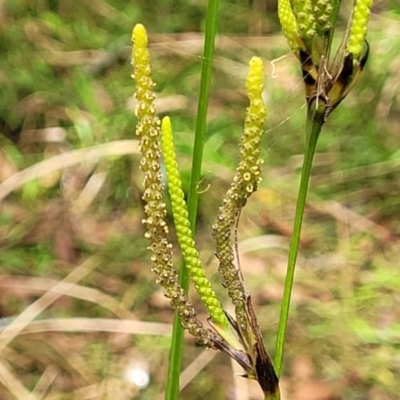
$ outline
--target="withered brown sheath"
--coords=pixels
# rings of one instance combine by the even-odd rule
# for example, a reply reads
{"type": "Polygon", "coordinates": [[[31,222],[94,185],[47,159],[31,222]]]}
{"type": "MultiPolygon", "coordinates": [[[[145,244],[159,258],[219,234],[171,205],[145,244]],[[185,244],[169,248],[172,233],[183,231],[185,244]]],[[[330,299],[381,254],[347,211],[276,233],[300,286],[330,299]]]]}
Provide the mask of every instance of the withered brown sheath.
{"type": "MultiPolygon", "coordinates": [[[[247,327],[240,327],[236,321],[229,313],[225,312],[231,327],[239,341],[241,348],[235,348],[230,343],[217,333],[212,336],[212,346],[226,353],[233,359],[243,368],[245,372],[242,376],[246,378],[257,380],[265,395],[278,400],[280,399],[279,386],[279,380],[276,374],[271,360],[267,353],[262,336],[252,304],[251,296],[246,292],[246,311],[247,327]]],[[[211,327],[214,326],[210,320],[211,327]]]]}
{"type": "MultiPolygon", "coordinates": [[[[234,238],[234,246],[230,248],[234,250],[237,262],[237,266],[231,265],[236,270],[231,272],[236,278],[234,286],[235,296],[231,297],[235,306],[235,318],[225,311],[228,321],[228,328],[222,328],[218,326],[209,319],[209,322],[215,332],[211,337],[211,345],[227,354],[239,364],[244,369],[244,373],[240,375],[246,378],[256,380],[260,386],[265,396],[265,399],[272,400],[280,400],[279,384],[279,380],[276,374],[271,360],[267,353],[261,332],[252,303],[251,297],[246,287],[240,266],[237,236],[237,232],[241,209],[238,209],[233,219],[231,227],[235,225],[234,238]]],[[[224,237],[229,239],[230,234],[224,237]]],[[[232,261],[234,256],[232,253],[232,261]]]]}
{"type": "Polygon", "coordinates": [[[247,302],[247,308],[250,318],[250,324],[255,340],[254,348],[256,357],[255,362],[255,367],[258,381],[264,393],[268,393],[273,394],[279,392],[279,381],[274,369],[272,362],[266,351],[263,339],[252,304],[251,297],[248,295],[247,302]]]}
{"type": "Polygon", "coordinates": [[[324,121],[328,116],[340,103],[344,99],[360,77],[368,58],[369,52],[369,44],[365,40],[365,51],[357,66],[353,65],[353,53],[346,54],[345,45],[348,35],[347,31],[337,52],[334,60],[331,66],[328,65],[329,57],[327,46],[318,63],[312,60],[312,56],[304,48],[300,48],[299,53],[300,60],[302,67],[302,73],[305,86],[307,104],[309,108],[315,104],[318,109],[318,102],[321,101],[325,104],[324,121]]]}

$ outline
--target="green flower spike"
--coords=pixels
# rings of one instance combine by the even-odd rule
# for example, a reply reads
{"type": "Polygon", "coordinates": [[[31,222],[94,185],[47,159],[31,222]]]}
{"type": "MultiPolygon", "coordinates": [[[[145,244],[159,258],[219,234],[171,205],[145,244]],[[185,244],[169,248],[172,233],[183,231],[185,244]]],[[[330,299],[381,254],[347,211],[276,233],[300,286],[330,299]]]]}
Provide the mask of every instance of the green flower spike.
{"type": "Polygon", "coordinates": [[[353,54],[354,61],[357,63],[360,58],[364,48],[364,44],[367,32],[367,25],[373,1],[374,0],[356,0],[353,15],[353,19],[351,24],[348,42],[347,47],[347,52],[353,54]]]}
{"type": "Polygon", "coordinates": [[[234,235],[240,213],[250,195],[256,190],[261,179],[260,172],[260,167],[263,161],[260,157],[260,144],[266,117],[266,113],[262,97],[264,70],[262,62],[259,58],[253,57],[250,62],[246,86],[251,105],[247,109],[240,153],[240,160],[235,177],[224,199],[213,227],[213,236],[216,242],[216,256],[219,261],[219,271],[223,277],[223,286],[227,288],[229,296],[234,304],[236,320],[229,316],[230,323],[240,343],[240,347],[229,337],[218,331],[224,340],[215,343],[216,347],[227,353],[239,363],[245,369],[246,377],[257,380],[263,390],[266,399],[279,399],[279,392],[278,381],[271,361],[266,352],[261,334],[253,308],[251,298],[245,287],[242,273],[234,263],[235,254],[234,250],[235,246],[234,235]]]}
{"type": "Polygon", "coordinates": [[[312,44],[307,50],[310,55],[311,53],[313,65],[320,66],[323,61],[322,57],[329,58],[330,46],[334,30],[332,28],[332,21],[334,17],[332,3],[331,5],[332,0],[314,0],[314,6],[313,11],[316,23],[316,33],[313,38],[312,44]]]}
{"type": "Polygon", "coordinates": [[[263,65],[259,58],[253,57],[250,63],[250,68],[246,84],[250,105],[247,110],[240,154],[241,158],[232,184],[226,195],[213,228],[213,233],[217,246],[216,254],[219,260],[219,270],[224,278],[223,285],[227,287],[228,293],[237,309],[236,313],[241,323],[245,323],[245,315],[246,295],[239,271],[233,263],[234,255],[234,244],[232,239],[237,219],[249,196],[255,191],[260,180],[260,166],[263,162],[260,156],[260,142],[266,117],[266,113],[262,99],[263,79],[263,65]]]}
{"type": "Polygon", "coordinates": [[[264,82],[264,67],[262,61],[258,57],[254,57],[250,60],[249,67],[249,72],[246,84],[247,93],[250,101],[250,105],[247,109],[244,128],[244,132],[242,140],[242,147],[240,152],[241,160],[237,169],[245,186],[246,191],[242,194],[245,201],[254,192],[257,190],[258,185],[261,180],[261,166],[264,162],[260,157],[260,150],[261,138],[264,131],[264,126],[266,118],[266,111],[262,97],[263,86],[264,82]]]}
{"type": "Polygon", "coordinates": [[[320,0],[316,1],[314,0],[314,12],[315,18],[320,35],[322,35],[329,31],[332,27],[332,20],[331,18],[333,9],[332,7],[331,0],[320,0]]]}
{"type": "Polygon", "coordinates": [[[293,10],[297,23],[298,32],[299,36],[303,41],[307,47],[311,46],[311,42],[316,32],[316,21],[312,11],[312,0],[303,0],[299,1],[293,2],[293,10]]]}
{"type": "Polygon", "coordinates": [[[133,76],[137,85],[135,93],[138,103],[135,113],[138,119],[136,133],[140,138],[140,149],[142,156],[140,167],[144,174],[144,189],[143,199],[145,203],[145,213],[147,217],[143,221],[147,228],[146,237],[150,243],[149,249],[152,253],[152,270],[157,276],[157,282],[163,286],[165,296],[171,300],[171,306],[177,311],[181,318],[183,327],[201,343],[210,346],[210,334],[196,318],[196,311],[189,302],[185,292],[178,283],[178,275],[172,264],[172,246],[167,239],[168,229],[166,222],[166,206],[163,200],[163,189],[162,176],[160,172],[160,146],[158,141],[160,133],[160,122],[154,106],[155,95],[152,91],[154,84],[151,78],[150,58],[147,46],[148,41],[146,31],[143,25],[139,24],[133,28],[132,38],[133,42],[132,57],[134,72],[133,76]]]}
{"type": "Polygon", "coordinates": [[[233,235],[237,219],[249,196],[256,190],[260,177],[260,166],[262,162],[259,149],[266,113],[261,95],[263,86],[263,67],[260,58],[253,57],[250,63],[250,68],[246,85],[250,102],[246,115],[244,131],[240,153],[241,157],[234,180],[223,201],[223,205],[220,209],[215,223],[213,227],[213,236],[216,242],[216,255],[219,260],[219,271],[224,278],[223,285],[228,289],[228,293],[235,306],[239,324],[246,324],[246,293],[240,272],[234,264],[234,248],[233,235]]]}
{"type": "Polygon", "coordinates": [[[297,23],[292,7],[290,0],[278,0],[278,15],[282,28],[283,33],[286,38],[291,49],[296,56],[299,57],[299,43],[300,39],[298,33],[298,28],[297,23]]]}
{"type": "Polygon", "coordinates": [[[184,198],[184,194],[175,153],[171,123],[169,117],[165,117],[162,121],[162,145],[167,174],[168,186],[172,207],[174,222],[180,247],[192,281],[202,301],[206,307],[214,323],[223,329],[228,329],[228,320],[214,292],[208,279],[207,279],[196,249],[192,231],[191,231],[187,208],[184,198]]]}

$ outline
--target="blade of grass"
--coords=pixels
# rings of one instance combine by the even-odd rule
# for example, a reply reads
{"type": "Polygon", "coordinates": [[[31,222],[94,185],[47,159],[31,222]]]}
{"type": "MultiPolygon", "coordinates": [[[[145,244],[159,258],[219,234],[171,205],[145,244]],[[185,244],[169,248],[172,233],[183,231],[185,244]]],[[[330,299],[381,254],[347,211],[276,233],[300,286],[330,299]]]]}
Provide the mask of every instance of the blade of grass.
{"type": "Polygon", "coordinates": [[[47,278],[36,278],[19,276],[5,277],[4,275],[0,275],[0,289],[4,294],[5,290],[15,296],[15,292],[23,291],[25,295],[35,295],[38,293],[52,291],[57,291],[63,295],[65,295],[97,304],[112,312],[120,318],[128,318],[132,317],[131,313],[117,300],[113,297],[106,294],[100,290],[76,284],[72,288],[69,282],[59,282],[55,280],[47,278]]]}
{"type": "Polygon", "coordinates": [[[35,394],[29,392],[19,380],[9,366],[6,366],[6,361],[1,359],[0,364],[0,383],[4,385],[8,390],[11,393],[19,400],[38,400],[35,394]]]}
{"type": "Polygon", "coordinates": [[[301,230],[309,182],[313,159],[320,131],[324,122],[325,104],[321,101],[318,110],[311,104],[308,111],[306,132],[307,134],[307,140],[305,153],[301,175],[301,179],[297,201],[292,237],[290,246],[287,270],[281,308],[275,352],[275,370],[278,377],[280,376],[282,365],[285,338],[289,313],[290,303],[294,277],[295,268],[299,246],[301,230]]]}
{"type": "MultiPolygon", "coordinates": [[[[53,332],[100,332],[127,333],[133,335],[145,335],[168,336],[171,334],[171,327],[169,324],[149,322],[140,321],[129,319],[120,320],[116,319],[98,318],[62,318],[58,319],[55,318],[51,319],[42,319],[31,321],[26,324],[18,326],[20,330],[17,335],[26,335],[38,333],[53,332]]],[[[4,340],[13,339],[15,336],[12,331],[7,330],[8,325],[4,326],[0,326],[0,331],[4,340]]]]}
{"type": "Polygon", "coordinates": [[[68,291],[68,287],[71,288],[79,281],[83,279],[99,265],[99,258],[93,255],[76,268],[66,277],[60,282],[42,296],[27,307],[8,325],[0,332],[0,354],[9,343],[32,321],[48,307],[68,291]],[[64,288],[64,293],[58,290],[59,285],[64,288]]]}
{"type": "Polygon", "coordinates": [[[211,352],[206,349],[201,352],[185,369],[181,374],[180,385],[181,390],[187,386],[210,362],[217,356],[218,352],[214,351],[211,352]]]}
{"type": "MultiPolygon", "coordinates": [[[[198,201],[198,184],[200,180],[204,143],[210,86],[212,65],[216,32],[216,22],[219,0],[208,0],[205,23],[205,35],[201,74],[200,89],[195,132],[190,184],[188,196],[188,209],[190,224],[193,233],[195,231],[198,201]]],[[[169,360],[169,364],[165,400],[177,400],[179,392],[179,380],[182,362],[183,346],[183,330],[179,316],[175,313],[169,360]]],[[[180,284],[187,292],[189,285],[189,276],[186,267],[182,261],[180,271],[180,284]]]]}
{"type": "Polygon", "coordinates": [[[128,155],[138,153],[138,140],[121,140],[84,148],[63,153],[44,160],[16,173],[5,180],[0,185],[0,200],[2,200],[15,190],[19,189],[26,183],[35,179],[38,179],[61,169],[67,168],[83,162],[97,162],[100,158],[105,157],[128,155]]]}
{"type": "Polygon", "coordinates": [[[45,398],[48,391],[56,378],[58,374],[58,368],[53,365],[51,365],[46,368],[44,372],[39,379],[34,388],[32,392],[36,397],[39,400],[41,400],[45,398]]]}

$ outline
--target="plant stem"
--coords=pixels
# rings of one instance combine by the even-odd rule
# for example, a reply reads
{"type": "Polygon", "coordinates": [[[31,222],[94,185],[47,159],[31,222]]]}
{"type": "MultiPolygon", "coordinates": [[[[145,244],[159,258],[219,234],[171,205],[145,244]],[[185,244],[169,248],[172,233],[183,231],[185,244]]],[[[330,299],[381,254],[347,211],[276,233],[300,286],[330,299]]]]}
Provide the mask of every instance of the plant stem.
{"type": "Polygon", "coordinates": [[[332,3],[332,7],[331,24],[332,26],[329,37],[329,41],[328,45],[329,53],[332,46],[332,43],[335,31],[337,20],[339,13],[341,5],[342,0],[333,0],[332,3]]]}
{"type": "Polygon", "coordinates": [[[310,104],[308,109],[306,130],[307,138],[306,148],[301,175],[301,178],[297,202],[293,230],[290,248],[282,303],[275,352],[275,363],[274,365],[277,376],[279,377],[282,366],[284,343],[286,333],[294,275],[295,268],[299,245],[302,224],[307,194],[310,175],[317,142],[322,126],[325,121],[325,105],[323,101],[320,101],[320,107],[316,108],[314,103],[310,104]]]}
{"type": "MultiPolygon", "coordinates": [[[[207,8],[205,24],[205,40],[203,54],[201,76],[199,99],[197,113],[190,184],[188,196],[188,207],[189,219],[192,231],[195,232],[198,201],[198,184],[200,180],[206,125],[211,76],[212,63],[214,51],[214,45],[216,33],[216,22],[218,7],[218,0],[209,0],[207,8]]],[[[177,400],[179,393],[179,380],[182,362],[183,346],[183,330],[179,316],[175,313],[169,359],[168,377],[166,386],[165,400],[177,400]]],[[[189,277],[187,269],[182,260],[180,271],[180,284],[187,292],[189,285],[189,277]]]]}

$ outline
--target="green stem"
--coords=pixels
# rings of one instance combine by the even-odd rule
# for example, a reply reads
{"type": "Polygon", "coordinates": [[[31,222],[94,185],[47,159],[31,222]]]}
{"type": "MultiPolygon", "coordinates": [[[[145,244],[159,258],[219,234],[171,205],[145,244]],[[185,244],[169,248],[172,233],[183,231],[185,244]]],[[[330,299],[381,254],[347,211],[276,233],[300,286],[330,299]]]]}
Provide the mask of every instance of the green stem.
{"type": "MultiPolygon", "coordinates": [[[[189,219],[192,231],[195,232],[198,200],[198,184],[200,180],[206,125],[211,76],[212,63],[214,52],[214,45],[216,33],[216,23],[218,7],[218,0],[209,0],[207,8],[205,24],[205,40],[203,53],[200,88],[195,134],[190,184],[188,196],[188,207],[189,219]]],[[[183,330],[179,316],[175,313],[169,359],[168,377],[166,385],[166,391],[165,400],[177,400],[179,393],[179,380],[182,362],[183,346],[183,330]]],[[[189,285],[189,275],[186,267],[182,260],[180,272],[180,284],[187,292],[189,285]]]]}
{"type": "Polygon", "coordinates": [[[332,46],[332,43],[336,27],[336,25],[340,9],[342,0],[333,0],[332,3],[333,11],[332,9],[331,22],[332,27],[330,33],[328,45],[329,52],[329,54],[332,46]]]}
{"type": "Polygon", "coordinates": [[[290,305],[291,295],[293,284],[295,267],[299,246],[301,230],[306,200],[310,175],[317,142],[324,120],[325,104],[320,100],[320,106],[317,110],[312,103],[310,106],[307,117],[307,142],[303,165],[302,169],[300,185],[296,208],[292,238],[290,246],[289,256],[280,316],[276,346],[275,351],[275,370],[278,378],[281,372],[285,339],[290,305]]]}
{"type": "Polygon", "coordinates": [[[280,395],[279,393],[277,394],[265,394],[264,400],[280,400],[280,395]]]}

